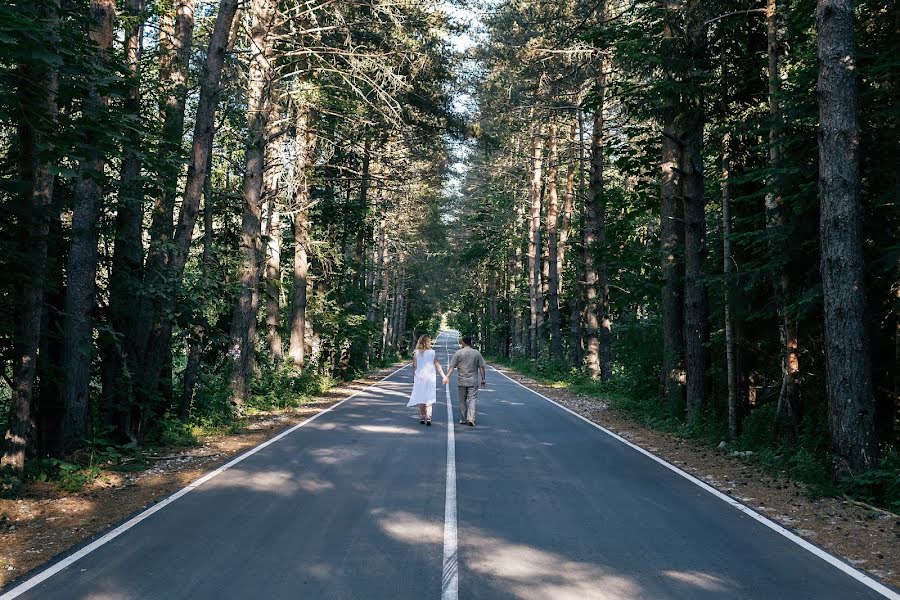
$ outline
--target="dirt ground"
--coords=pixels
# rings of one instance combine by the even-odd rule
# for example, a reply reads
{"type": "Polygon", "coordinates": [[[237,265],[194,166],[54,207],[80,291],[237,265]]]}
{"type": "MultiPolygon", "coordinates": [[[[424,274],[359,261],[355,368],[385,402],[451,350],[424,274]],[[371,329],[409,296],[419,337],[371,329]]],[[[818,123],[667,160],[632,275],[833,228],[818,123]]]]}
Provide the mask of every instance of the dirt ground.
{"type": "MultiPolygon", "coordinates": [[[[393,367],[332,389],[301,408],[251,417],[248,426],[234,434],[206,437],[198,447],[165,449],[152,458],[152,467],[134,474],[106,471],[94,482],[77,493],[58,492],[52,483],[29,484],[20,500],[0,499],[0,587],[75,545],[105,531],[128,516],[173,493],[233,457],[334,404],[391,373],[393,367]]],[[[894,586],[900,586],[900,517],[837,498],[810,499],[801,485],[771,476],[738,457],[710,449],[676,437],[643,428],[597,400],[539,383],[506,369],[504,373],[681,468],[809,540],[894,586]]]]}
{"type": "Polygon", "coordinates": [[[324,410],[350,395],[378,381],[397,367],[390,367],[372,373],[368,376],[333,388],[301,407],[282,412],[261,414],[249,418],[247,426],[236,433],[201,438],[199,446],[187,448],[164,448],[156,456],[148,456],[152,465],[146,470],[129,473],[104,470],[97,479],[77,493],[59,492],[53,483],[31,483],[18,500],[0,499],[0,587],[87,539],[104,532],[131,515],[173,493],[244,451],[261,443],[288,428],[324,410]]]}
{"type": "Polygon", "coordinates": [[[577,395],[565,389],[545,385],[508,369],[500,369],[503,373],[669,462],[794,532],[801,537],[848,561],[855,566],[896,587],[900,587],[900,516],[838,498],[810,498],[802,484],[772,476],[736,454],[709,448],[681,438],[642,427],[622,414],[610,409],[601,400],[577,395]]]}

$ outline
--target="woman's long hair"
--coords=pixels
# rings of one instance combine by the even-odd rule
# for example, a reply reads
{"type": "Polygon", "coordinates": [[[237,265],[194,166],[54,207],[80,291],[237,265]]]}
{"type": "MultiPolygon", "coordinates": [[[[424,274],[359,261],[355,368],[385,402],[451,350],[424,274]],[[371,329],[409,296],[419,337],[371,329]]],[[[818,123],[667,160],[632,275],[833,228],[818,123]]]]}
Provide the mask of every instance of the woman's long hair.
{"type": "Polygon", "coordinates": [[[416,347],[417,350],[423,351],[429,349],[431,349],[432,345],[432,341],[429,335],[423,334],[418,340],[416,347]]]}

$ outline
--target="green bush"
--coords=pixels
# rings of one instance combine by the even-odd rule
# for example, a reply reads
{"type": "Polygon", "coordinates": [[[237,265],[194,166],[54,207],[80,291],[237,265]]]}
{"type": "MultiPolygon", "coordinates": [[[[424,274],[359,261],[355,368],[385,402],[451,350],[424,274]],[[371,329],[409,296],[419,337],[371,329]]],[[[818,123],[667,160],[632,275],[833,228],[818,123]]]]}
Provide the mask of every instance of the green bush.
{"type": "Polygon", "coordinates": [[[230,400],[230,390],[229,383],[223,374],[214,372],[200,374],[195,392],[194,400],[191,413],[191,422],[206,430],[216,431],[227,427],[232,423],[236,416],[230,400]]]}
{"type": "Polygon", "coordinates": [[[877,506],[884,507],[893,512],[900,512],[900,477],[898,473],[883,469],[876,469],[858,475],[844,482],[841,486],[841,490],[849,496],[877,506]]]}
{"type": "Polygon", "coordinates": [[[55,482],[58,490],[66,492],[78,492],[87,484],[92,482],[98,478],[102,469],[94,465],[85,466],[51,458],[29,461],[26,464],[25,476],[27,480],[46,482],[55,482]]]}
{"type": "Polygon", "coordinates": [[[625,313],[613,331],[614,338],[612,346],[612,365],[613,377],[608,387],[624,394],[654,402],[659,393],[660,353],[662,335],[660,322],[657,317],[636,319],[633,315],[625,313]]]}
{"type": "Polygon", "coordinates": [[[801,446],[799,449],[787,448],[784,453],[787,457],[784,461],[784,467],[789,477],[797,481],[806,483],[810,493],[813,497],[824,496],[833,496],[837,491],[831,476],[830,459],[828,452],[817,452],[809,448],[801,446]]]}
{"type": "Polygon", "coordinates": [[[742,431],[738,443],[739,447],[744,450],[754,450],[763,447],[776,447],[777,441],[773,425],[775,419],[776,405],[770,402],[754,408],[750,414],[744,419],[742,431]]]}
{"type": "Polygon", "coordinates": [[[299,406],[309,401],[310,397],[317,396],[335,385],[335,379],[328,374],[320,374],[309,368],[300,374],[288,366],[278,368],[268,367],[254,381],[251,387],[251,393],[247,408],[257,411],[279,410],[299,406]]]}
{"type": "Polygon", "coordinates": [[[880,465],[880,468],[862,473],[843,482],[840,487],[841,491],[851,497],[876,506],[885,508],[896,513],[900,513],[900,448],[887,448],[880,465]]]}
{"type": "Polygon", "coordinates": [[[191,424],[169,417],[161,421],[159,440],[162,445],[169,446],[179,446],[183,447],[200,445],[196,438],[191,424]]]}
{"type": "Polygon", "coordinates": [[[100,468],[96,466],[82,467],[78,465],[65,464],[60,467],[61,471],[57,487],[60,491],[69,492],[78,492],[87,484],[92,482],[98,478],[101,472],[100,468]]]}

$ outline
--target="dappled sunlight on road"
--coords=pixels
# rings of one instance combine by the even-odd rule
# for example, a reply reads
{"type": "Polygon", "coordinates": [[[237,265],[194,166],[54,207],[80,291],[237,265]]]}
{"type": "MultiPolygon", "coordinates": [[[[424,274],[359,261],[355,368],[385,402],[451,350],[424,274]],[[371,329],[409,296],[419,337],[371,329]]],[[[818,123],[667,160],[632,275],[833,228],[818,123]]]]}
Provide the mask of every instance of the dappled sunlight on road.
{"type": "Polygon", "coordinates": [[[558,554],[523,544],[511,542],[491,535],[477,528],[465,527],[462,535],[467,539],[466,548],[461,554],[463,569],[470,569],[502,582],[504,588],[518,598],[540,600],[551,598],[555,600],[580,600],[591,599],[606,600],[647,597],[638,583],[593,563],[572,560],[558,554]]]}
{"type": "MultiPolygon", "coordinates": [[[[380,396],[389,396],[401,398],[408,401],[410,394],[407,385],[405,391],[401,386],[399,390],[387,389],[389,388],[378,386],[377,390],[380,396]]],[[[375,403],[383,399],[365,398],[365,400],[375,403]]]]}
{"type": "Polygon", "coordinates": [[[386,534],[395,540],[409,544],[441,544],[443,539],[443,528],[441,523],[427,521],[418,515],[403,511],[388,511],[381,509],[372,510],[372,515],[379,526],[386,534]]]}
{"type": "Polygon", "coordinates": [[[234,468],[227,472],[226,476],[214,479],[205,486],[200,488],[201,490],[225,487],[242,488],[253,491],[284,496],[292,495],[301,488],[294,472],[285,470],[250,471],[234,468]]]}
{"type": "MultiPolygon", "coordinates": [[[[508,540],[480,528],[465,526],[460,531],[466,541],[466,548],[460,551],[461,577],[465,580],[467,570],[487,577],[488,581],[495,582],[504,593],[524,600],[610,600],[654,598],[659,588],[648,589],[635,577],[622,574],[612,567],[596,562],[572,559],[560,553],[536,548],[527,544],[508,540]]],[[[441,523],[410,512],[376,509],[371,511],[372,518],[384,534],[396,542],[417,546],[440,544],[444,532],[441,523]]],[[[667,570],[654,574],[648,570],[640,575],[670,589],[672,585],[680,589],[683,597],[715,597],[709,595],[733,593],[737,585],[720,577],[699,571],[679,570],[667,570]],[[673,580],[667,585],[665,579],[673,580]]]]}
{"type": "Polygon", "coordinates": [[[319,448],[310,450],[309,453],[319,463],[330,465],[352,460],[363,456],[364,452],[360,449],[353,449],[341,447],[335,447],[331,448],[319,448]]]}
{"type": "Polygon", "coordinates": [[[421,429],[412,429],[408,427],[381,425],[360,425],[354,427],[354,429],[373,433],[398,434],[405,435],[421,435],[424,431],[421,429]]]}
{"type": "Polygon", "coordinates": [[[312,477],[304,477],[297,484],[299,489],[305,492],[312,493],[319,493],[334,489],[335,485],[331,482],[312,477]]]}
{"type": "Polygon", "coordinates": [[[689,584],[698,588],[712,592],[724,592],[729,589],[725,581],[718,577],[709,574],[696,571],[680,571],[668,570],[662,572],[663,575],[683,583],[689,584]]]}

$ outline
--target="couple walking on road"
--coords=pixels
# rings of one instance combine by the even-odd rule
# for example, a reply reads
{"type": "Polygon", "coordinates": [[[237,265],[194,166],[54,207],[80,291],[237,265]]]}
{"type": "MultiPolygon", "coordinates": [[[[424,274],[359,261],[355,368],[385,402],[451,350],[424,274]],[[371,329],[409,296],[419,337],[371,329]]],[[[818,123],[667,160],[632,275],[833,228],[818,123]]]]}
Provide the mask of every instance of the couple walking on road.
{"type": "Polygon", "coordinates": [[[454,370],[458,370],[458,392],[460,416],[460,424],[475,425],[478,389],[477,380],[478,370],[481,374],[481,387],[486,386],[486,364],[480,352],[472,347],[472,338],[468,336],[462,337],[460,341],[460,348],[451,358],[448,370],[445,374],[432,347],[431,337],[426,334],[419,338],[413,356],[414,382],[413,389],[407,407],[419,406],[420,423],[431,426],[432,406],[436,401],[436,373],[440,372],[444,385],[448,383],[450,376],[454,370]]]}

